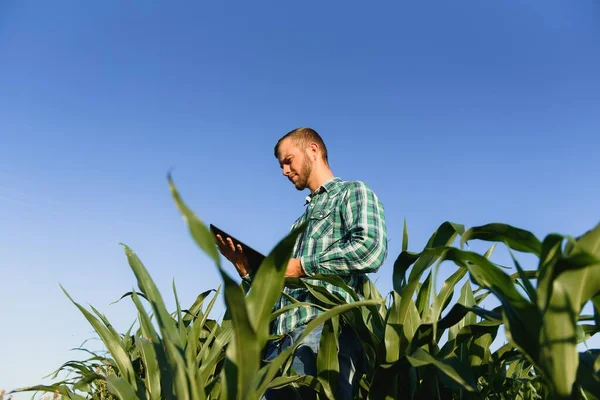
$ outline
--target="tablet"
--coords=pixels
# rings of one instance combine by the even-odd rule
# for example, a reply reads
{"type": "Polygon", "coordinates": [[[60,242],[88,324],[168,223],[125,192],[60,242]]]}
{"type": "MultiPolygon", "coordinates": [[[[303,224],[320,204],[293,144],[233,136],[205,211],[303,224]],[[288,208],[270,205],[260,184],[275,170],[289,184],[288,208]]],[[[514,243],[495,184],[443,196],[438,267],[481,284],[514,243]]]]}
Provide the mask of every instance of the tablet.
{"type": "Polygon", "coordinates": [[[218,228],[212,224],[210,224],[210,229],[214,236],[217,241],[216,236],[218,233],[225,241],[228,236],[232,240],[235,246],[241,245],[243,253],[247,256],[250,269],[254,272],[257,271],[262,262],[266,257],[262,254],[226,232],[218,228]]]}

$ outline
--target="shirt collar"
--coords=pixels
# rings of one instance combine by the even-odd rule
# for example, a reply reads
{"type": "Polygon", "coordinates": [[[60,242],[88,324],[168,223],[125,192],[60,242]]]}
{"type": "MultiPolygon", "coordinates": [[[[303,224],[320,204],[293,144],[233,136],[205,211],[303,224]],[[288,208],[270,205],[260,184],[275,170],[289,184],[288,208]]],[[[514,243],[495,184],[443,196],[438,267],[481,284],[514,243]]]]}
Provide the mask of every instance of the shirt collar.
{"type": "Polygon", "coordinates": [[[306,205],[311,201],[314,196],[323,192],[327,192],[331,195],[335,194],[340,191],[340,187],[341,179],[338,177],[333,177],[327,181],[317,189],[314,193],[310,193],[305,199],[306,200],[305,205],[306,205]]]}

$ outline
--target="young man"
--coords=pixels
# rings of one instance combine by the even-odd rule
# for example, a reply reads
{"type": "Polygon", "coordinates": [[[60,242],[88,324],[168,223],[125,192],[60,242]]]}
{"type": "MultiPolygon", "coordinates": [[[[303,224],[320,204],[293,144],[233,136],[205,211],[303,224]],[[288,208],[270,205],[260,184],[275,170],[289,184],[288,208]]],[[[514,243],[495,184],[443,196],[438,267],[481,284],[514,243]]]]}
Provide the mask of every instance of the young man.
{"type": "MultiPolygon", "coordinates": [[[[307,228],[297,241],[284,276],[304,278],[308,283],[321,286],[351,303],[352,299],[342,288],[309,277],[319,274],[331,274],[340,276],[347,285],[359,291],[366,278],[366,273],[376,272],[383,263],[387,255],[386,225],[383,206],[371,189],[361,181],[344,181],[334,175],[329,166],[327,148],[318,133],[310,128],[298,128],[286,134],[275,145],[275,154],[283,173],[298,190],[310,189],[305,211],[293,225],[292,230],[307,220],[307,228]]],[[[280,340],[269,342],[265,354],[266,360],[270,360],[295,342],[303,332],[305,325],[321,312],[318,307],[307,306],[292,309],[278,316],[272,323],[272,334],[284,336],[280,340]]],[[[361,350],[356,336],[349,327],[342,326],[340,336],[340,372],[336,398],[343,399],[352,398],[355,373],[361,350]]],[[[309,334],[296,351],[292,366],[298,374],[316,375],[316,358],[322,326],[309,334]]],[[[240,248],[236,248],[230,239],[218,238],[219,247],[224,256],[230,260],[244,279],[249,279],[248,263],[240,248]]],[[[319,303],[306,289],[284,287],[284,293],[300,302],[319,303]]],[[[275,309],[279,309],[292,303],[283,295],[276,304],[275,309]]],[[[284,397],[281,390],[267,394],[267,398],[284,397]]]]}

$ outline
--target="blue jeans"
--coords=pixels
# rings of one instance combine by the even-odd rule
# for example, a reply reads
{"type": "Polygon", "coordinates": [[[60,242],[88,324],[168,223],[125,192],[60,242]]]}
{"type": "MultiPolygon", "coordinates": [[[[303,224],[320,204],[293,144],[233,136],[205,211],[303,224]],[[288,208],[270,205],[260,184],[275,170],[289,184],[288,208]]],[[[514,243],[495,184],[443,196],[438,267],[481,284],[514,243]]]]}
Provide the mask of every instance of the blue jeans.
{"type": "MultiPolygon", "coordinates": [[[[360,376],[357,372],[360,368],[362,353],[361,345],[354,331],[349,326],[341,325],[339,337],[339,349],[338,357],[340,371],[334,398],[344,400],[353,398],[355,392],[354,387],[360,376]]],[[[317,371],[316,355],[318,351],[323,325],[319,325],[305,337],[294,353],[292,367],[298,375],[306,375],[317,376],[317,371]]],[[[277,341],[268,342],[264,355],[265,361],[270,361],[289,347],[295,344],[304,331],[305,326],[301,326],[277,341]]],[[[316,398],[315,392],[311,388],[302,387],[298,389],[288,388],[267,391],[266,400],[282,399],[293,400],[298,393],[302,399],[316,398]]]]}

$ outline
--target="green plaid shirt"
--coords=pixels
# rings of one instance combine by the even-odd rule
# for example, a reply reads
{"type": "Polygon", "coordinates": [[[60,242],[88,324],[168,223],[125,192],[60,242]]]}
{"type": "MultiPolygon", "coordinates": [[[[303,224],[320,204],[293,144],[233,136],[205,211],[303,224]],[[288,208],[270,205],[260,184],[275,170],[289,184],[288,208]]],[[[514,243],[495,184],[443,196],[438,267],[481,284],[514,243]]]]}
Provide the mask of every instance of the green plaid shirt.
{"type": "MultiPolygon", "coordinates": [[[[318,274],[337,274],[352,288],[359,292],[367,278],[366,273],[376,272],[383,263],[387,255],[387,245],[386,228],[383,205],[371,189],[361,181],[344,181],[336,177],[328,181],[312,194],[305,212],[292,226],[292,230],[307,220],[308,224],[303,234],[297,238],[292,257],[300,259],[303,269],[308,277],[318,274]]],[[[280,315],[273,321],[271,334],[276,335],[283,335],[308,322],[322,312],[319,308],[312,306],[302,306],[290,310],[280,315]]],[[[301,302],[319,303],[305,288],[292,288],[285,286],[284,293],[301,302]]],[[[308,278],[302,278],[308,283],[324,287],[331,293],[339,295],[348,302],[353,301],[349,294],[342,289],[330,283],[308,278]]],[[[293,301],[282,295],[275,306],[275,310],[290,305],[293,301]]]]}

